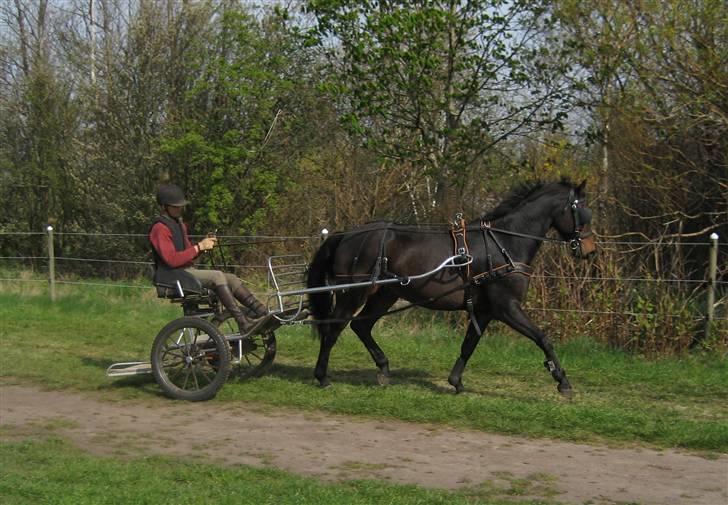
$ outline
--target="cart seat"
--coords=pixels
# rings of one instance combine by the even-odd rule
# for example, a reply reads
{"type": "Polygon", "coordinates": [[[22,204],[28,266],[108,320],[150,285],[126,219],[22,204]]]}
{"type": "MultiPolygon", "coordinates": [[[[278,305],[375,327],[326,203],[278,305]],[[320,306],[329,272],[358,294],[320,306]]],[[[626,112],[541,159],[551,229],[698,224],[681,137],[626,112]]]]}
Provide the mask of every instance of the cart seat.
{"type": "Polygon", "coordinates": [[[188,289],[183,289],[176,285],[159,284],[155,284],[156,289],[158,298],[171,299],[171,300],[185,298],[192,296],[199,296],[203,294],[202,292],[192,291],[188,289]]]}
{"type": "Polygon", "coordinates": [[[190,297],[205,297],[209,296],[208,290],[202,287],[200,281],[189,273],[183,270],[178,270],[157,268],[153,277],[153,281],[159,298],[172,299],[172,300],[190,297]]]}

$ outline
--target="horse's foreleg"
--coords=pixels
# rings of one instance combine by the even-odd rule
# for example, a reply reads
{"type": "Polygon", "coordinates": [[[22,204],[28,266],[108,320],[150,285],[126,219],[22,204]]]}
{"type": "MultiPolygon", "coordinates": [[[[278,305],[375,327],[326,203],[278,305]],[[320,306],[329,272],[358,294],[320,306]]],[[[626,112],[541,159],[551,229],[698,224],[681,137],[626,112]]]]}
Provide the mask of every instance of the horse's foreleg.
{"type": "Polygon", "coordinates": [[[502,313],[502,320],[512,328],[535,342],[544,353],[546,358],[544,365],[558,383],[557,388],[560,393],[566,397],[571,397],[573,392],[565,371],[561,366],[560,362],[547,335],[535,325],[531,321],[526,315],[519,304],[514,302],[502,313]]]}
{"type": "Polygon", "coordinates": [[[448,381],[455,389],[457,393],[461,393],[465,390],[462,381],[462,375],[466,365],[473,353],[482,336],[491,320],[491,316],[478,316],[478,324],[481,330],[481,334],[478,334],[472,322],[469,325],[463,342],[461,346],[461,353],[458,359],[457,359],[449,376],[448,381]]]}
{"type": "Polygon", "coordinates": [[[351,323],[351,328],[356,334],[367,349],[376,365],[378,369],[377,378],[379,385],[388,385],[390,373],[388,358],[373,338],[371,332],[374,325],[387,311],[394,303],[398,297],[391,293],[381,290],[369,299],[363,309],[351,323]]]}

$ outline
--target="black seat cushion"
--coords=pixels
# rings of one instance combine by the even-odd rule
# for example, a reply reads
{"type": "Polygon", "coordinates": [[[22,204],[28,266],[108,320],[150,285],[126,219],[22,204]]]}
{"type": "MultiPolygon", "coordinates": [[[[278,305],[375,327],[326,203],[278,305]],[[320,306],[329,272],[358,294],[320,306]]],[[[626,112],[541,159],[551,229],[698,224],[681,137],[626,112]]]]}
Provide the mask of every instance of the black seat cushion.
{"type": "Polygon", "coordinates": [[[186,271],[179,269],[170,269],[161,267],[156,269],[153,279],[153,282],[157,289],[158,298],[183,298],[189,295],[200,295],[205,293],[206,291],[202,286],[199,280],[186,271]],[[180,294],[180,287],[182,291],[180,294]]]}

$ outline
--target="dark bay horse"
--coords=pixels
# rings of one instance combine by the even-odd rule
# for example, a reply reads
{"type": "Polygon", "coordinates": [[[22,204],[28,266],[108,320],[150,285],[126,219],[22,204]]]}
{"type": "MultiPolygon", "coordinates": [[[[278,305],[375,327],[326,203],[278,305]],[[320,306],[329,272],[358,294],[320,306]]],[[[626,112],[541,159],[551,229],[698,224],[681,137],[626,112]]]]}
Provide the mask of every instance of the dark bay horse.
{"type": "Polygon", "coordinates": [[[368,350],[379,370],[379,383],[387,383],[389,374],[389,360],[370,334],[373,326],[399,298],[435,310],[468,310],[470,321],[459,356],[449,376],[449,382],[458,393],[463,391],[462,374],[484,331],[492,319],[502,321],[535,342],[545,354],[544,364],[558,384],[557,390],[567,397],[572,394],[571,386],[548,338],[525,314],[522,306],[529,284],[530,266],[542,243],[551,227],[557,231],[561,241],[569,243],[574,256],[586,257],[595,251],[595,243],[590,231],[591,213],[585,206],[585,181],[577,186],[565,179],[559,182],[535,183],[516,188],[493,210],[474,222],[464,223],[449,230],[444,227],[421,228],[382,222],[370,223],[351,231],[334,234],[325,241],[315,255],[309,269],[307,284],[309,288],[398,277],[402,282],[377,285],[375,281],[362,287],[309,294],[309,308],[315,320],[320,340],[320,350],[314,374],[322,387],[330,385],[327,371],[330,352],[342,331],[348,323],[368,350]],[[446,268],[425,279],[408,281],[406,276],[414,276],[432,270],[453,254],[460,254],[463,260],[473,258],[469,265],[456,268],[446,268]]]}

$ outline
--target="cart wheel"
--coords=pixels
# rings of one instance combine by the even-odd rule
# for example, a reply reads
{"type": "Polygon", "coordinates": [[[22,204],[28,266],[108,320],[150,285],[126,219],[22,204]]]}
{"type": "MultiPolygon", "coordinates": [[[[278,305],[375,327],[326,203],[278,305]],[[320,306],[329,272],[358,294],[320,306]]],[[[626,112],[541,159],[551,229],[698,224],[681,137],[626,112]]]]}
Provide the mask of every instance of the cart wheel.
{"type": "Polygon", "coordinates": [[[224,338],[212,323],[197,317],[182,317],[171,322],[162,329],[154,340],[151,356],[152,371],[156,381],[165,393],[175,399],[194,401],[204,401],[214,397],[226,381],[230,370],[230,350],[224,338]]]}
{"type": "MultiPolygon", "coordinates": [[[[265,374],[272,364],[276,355],[276,338],[273,330],[268,330],[261,333],[243,338],[237,338],[229,342],[233,362],[239,361],[239,378],[259,377],[265,374]]],[[[212,321],[224,336],[238,335],[238,325],[229,313],[225,312],[214,317],[212,321]]]]}

